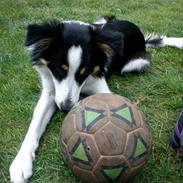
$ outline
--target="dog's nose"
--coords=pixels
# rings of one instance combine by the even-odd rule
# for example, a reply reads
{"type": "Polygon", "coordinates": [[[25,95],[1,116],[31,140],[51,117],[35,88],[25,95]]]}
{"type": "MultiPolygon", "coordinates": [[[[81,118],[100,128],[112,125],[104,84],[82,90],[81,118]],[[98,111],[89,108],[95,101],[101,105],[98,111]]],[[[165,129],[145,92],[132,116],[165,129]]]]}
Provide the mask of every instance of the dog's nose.
{"type": "Polygon", "coordinates": [[[71,101],[69,100],[66,101],[61,103],[61,110],[64,112],[69,112],[69,111],[72,107],[73,105],[71,101]]]}

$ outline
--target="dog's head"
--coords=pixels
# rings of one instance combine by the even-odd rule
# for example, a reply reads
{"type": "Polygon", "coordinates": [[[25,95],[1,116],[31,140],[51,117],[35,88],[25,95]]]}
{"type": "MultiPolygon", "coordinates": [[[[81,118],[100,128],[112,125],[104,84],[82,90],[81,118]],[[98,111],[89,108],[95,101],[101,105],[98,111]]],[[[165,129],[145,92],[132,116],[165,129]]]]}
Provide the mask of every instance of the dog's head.
{"type": "Polygon", "coordinates": [[[51,74],[55,90],[55,100],[59,108],[65,110],[69,110],[73,105],[73,104],[79,100],[79,97],[82,87],[85,83],[89,75],[94,75],[95,77],[99,77],[104,74],[106,67],[107,63],[121,43],[122,38],[120,34],[108,31],[102,31],[101,28],[96,28],[92,25],[76,21],[66,22],[60,22],[54,21],[54,22],[42,24],[41,25],[35,24],[28,26],[27,36],[25,41],[25,45],[29,47],[31,51],[32,63],[37,66],[40,67],[44,65],[48,68],[51,74]]]}

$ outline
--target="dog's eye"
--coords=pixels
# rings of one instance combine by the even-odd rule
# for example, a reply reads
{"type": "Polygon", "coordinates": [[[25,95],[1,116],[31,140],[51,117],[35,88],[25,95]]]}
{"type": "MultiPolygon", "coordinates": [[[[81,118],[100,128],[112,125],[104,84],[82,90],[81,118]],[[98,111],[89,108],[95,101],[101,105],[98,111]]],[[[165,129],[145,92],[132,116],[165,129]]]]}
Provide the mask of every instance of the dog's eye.
{"type": "Polygon", "coordinates": [[[60,75],[63,77],[65,77],[67,75],[69,68],[66,64],[65,64],[61,65],[61,66],[57,68],[57,71],[59,74],[60,75]]]}
{"type": "Polygon", "coordinates": [[[61,68],[65,71],[68,71],[69,67],[65,64],[64,64],[62,66],[61,64],[61,68]]]}
{"type": "Polygon", "coordinates": [[[85,74],[86,70],[86,68],[84,66],[80,71],[80,75],[81,75],[85,74]]]}

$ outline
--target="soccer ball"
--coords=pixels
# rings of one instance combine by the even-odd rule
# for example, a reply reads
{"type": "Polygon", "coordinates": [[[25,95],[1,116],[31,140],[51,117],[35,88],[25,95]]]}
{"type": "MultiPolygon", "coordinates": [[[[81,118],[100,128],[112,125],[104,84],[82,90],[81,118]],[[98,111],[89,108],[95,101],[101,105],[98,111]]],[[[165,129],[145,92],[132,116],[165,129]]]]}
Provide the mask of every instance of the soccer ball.
{"type": "Polygon", "coordinates": [[[125,182],[136,175],[144,166],[149,158],[151,147],[151,134],[150,129],[142,113],[135,104],[133,104],[128,100],[121,96],[113,94],[97,94],[88,97],[83,100],[70,111],[64,120],[61,132],[61,150],[64,156],[65,161],[75,174],[85,181],[94,183],[103,182],[103,183],[118,182],[125,182]]]}

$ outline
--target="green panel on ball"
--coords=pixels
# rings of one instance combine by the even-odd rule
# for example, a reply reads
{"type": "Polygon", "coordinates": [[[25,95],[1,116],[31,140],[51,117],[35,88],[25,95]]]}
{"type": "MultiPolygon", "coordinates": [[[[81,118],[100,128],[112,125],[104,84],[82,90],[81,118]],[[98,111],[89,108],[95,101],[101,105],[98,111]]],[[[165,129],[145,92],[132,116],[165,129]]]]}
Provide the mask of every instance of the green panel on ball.
{"type": "Polygon", "coordinates": [[[77,148],[76,148],[74,153],[73,154],[74,157],[83,161],[88,161],[88,158],[85,151],[84,147],[82,143],[80,143],[77,148]]]}
{"type": "Polygon", "coordinates": [[[88,126],[89,125],[98,118],[101,114],[101,113],[93,111],[85,110],[84,114],[85,120],[85,125],[88,126]]]}
{"type": "Polygon", "coordinates": [[[132,118],[131,113],[128,107],[126,107],[124,108],[119,110],[115,112],[117,115],[125,119],[129,122],[132,123],[133,122],[132,118]]]}
{"type": "Polygon", "coordinates": [[[135,158],[139,157],[145,153],[146,153],[147,149],[143,141],[139,138],[138,137],[136,147],[134,155],[134,159],[135,158]]]}
{"type": "Polygon", "coordinates": [[[90,155],[87,151],[87,145],[85,140],[83,140],[79,137],[77,141],[74,146],[70,152],[71,155],[74,161],[78,161],[85,164],[89,165],[92,161],[92,159],[90,155]]]}
{"type": "Polygon", "coordinates": [[[74,108],[79,106],[80,105],[80,101],[78,102],[76,102],[73,107],[74,108]]]}
{"type": "Polygon", "coordinates": [[[104,110],[99,110],[87,107],[85,107],[85,108],[82,112],[82,119],[83,117],[82,122],[83,130],[86,129],[88,131],[94,124],[98,122],[98,120],[102,119],[105,115],[103,114],[104,110]]]}
{"type": "Polygon", "coordinates": [[[124,169],[123,167],[119,167],[119,168],[103,169],[104,174],[110,179],[108,180],[115,181],[116,180],[124,169]]]}

